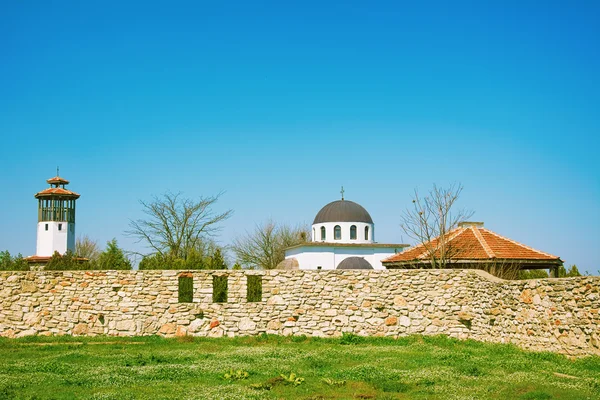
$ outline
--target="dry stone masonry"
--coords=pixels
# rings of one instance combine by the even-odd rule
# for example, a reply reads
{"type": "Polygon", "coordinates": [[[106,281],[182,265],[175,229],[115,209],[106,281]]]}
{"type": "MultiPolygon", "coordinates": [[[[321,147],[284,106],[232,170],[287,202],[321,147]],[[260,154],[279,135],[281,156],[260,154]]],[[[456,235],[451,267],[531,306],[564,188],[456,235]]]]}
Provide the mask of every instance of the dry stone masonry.
{"type": "Polygon", "coordinates": [[[441,270],[323,271],[296,270],[292,271],[136,271],[0,272],[0,337],[20,337],[30,335],[112,335],[121,336],[150,335],[177,336],[188,335],[213,337],[268,334],[338,337],[346,332],[361,335],[394,337],[412,334],[444,334],[455,338],[515,344],[525,349],[553,351],[573,355],[600,354],[600,277],[588,277],[516,281],[504,281],[478,270],[441,270]],[[247,302],[247,275],[259,275],[262,279],[262,301],[247,302]],[[213,303],[213,275],[227,275],[227,302],[213,303]],[[179,277],[193,277],[193,303],[179,303],[179,277]]]}

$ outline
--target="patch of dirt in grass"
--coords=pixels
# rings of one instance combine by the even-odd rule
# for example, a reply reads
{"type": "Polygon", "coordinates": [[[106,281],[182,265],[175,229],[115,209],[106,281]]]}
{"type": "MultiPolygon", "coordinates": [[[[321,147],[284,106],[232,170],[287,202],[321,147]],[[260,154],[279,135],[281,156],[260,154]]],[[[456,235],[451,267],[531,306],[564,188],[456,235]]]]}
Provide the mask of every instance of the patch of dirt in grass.
{"type": "Polygon", "coordinates": [[[578,377],[566,374],[555,372],[553,374],[558,377],[572,379],[579,379],[578,377]]]}
{"type": "Polygon", "coordinates": [[[66,342],[62,343],[58,342],[51,342],[29,343],[19,343],[18,346],[55,346],[76,345],[116,345],[114,344],[121,345],[144,345],[149,343],[143,342],[136,342],[114,341],[106,341],[102,342],[66,342]]]}

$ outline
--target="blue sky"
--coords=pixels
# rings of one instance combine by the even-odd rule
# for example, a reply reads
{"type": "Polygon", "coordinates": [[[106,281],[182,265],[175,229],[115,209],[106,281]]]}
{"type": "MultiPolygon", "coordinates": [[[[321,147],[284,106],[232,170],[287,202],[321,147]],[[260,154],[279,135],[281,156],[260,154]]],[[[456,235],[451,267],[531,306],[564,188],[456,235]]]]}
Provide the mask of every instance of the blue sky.
{"type": "Polygon", "coordinates": [[[460,181],[465,188],[459,205],[475,211],[474,219],[500,234],[558,256],[585,271],[600,274],[600,168],[597,154],[600,134],[600,7],[597,2],[425,2],[165,2],[23,2],[0,4],[0,163],[6,176],[1,203],[0,248],[29,255],[35,253],[36,203],[32,195],[47,186],[45,180],[55,174],[56,165],[82,196],[78,202],[77,231],[103,243],[115,236],[127,250],[140,247],[124,235],[129,220],[142,216],[138,201],[170,190],[194,197],[225,191],[216,210],[234,209],[235,215],[225,223],[219,241],[224,245],[267,218],[290,223],[310,222],[323,205],[338,198],[341,184],[345,186],[347,199],[359,202],[372,213],[379,242],[411,242],[399,227],[401,211],[410,205],[411,192],[460,181]]]}

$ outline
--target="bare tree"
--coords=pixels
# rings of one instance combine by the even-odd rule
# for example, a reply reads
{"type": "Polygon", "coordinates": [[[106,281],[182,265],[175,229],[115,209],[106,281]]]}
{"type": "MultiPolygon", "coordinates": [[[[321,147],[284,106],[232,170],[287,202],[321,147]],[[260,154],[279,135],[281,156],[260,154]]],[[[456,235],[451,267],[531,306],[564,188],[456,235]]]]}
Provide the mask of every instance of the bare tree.
{"type": "Polygon", "coordinates": [[[139,242],[143,242],[151,249],[153,253],[185,260],[192,249],[204,248],[204,242],[216,234],[221,228],[217,225],[231,216],[234,210],[228,210],[221,213],[214,212],[212,208],[223,193],[219,193],[215,196],[201,197],[197,200],[181,198],[181,193],[173,194],[168,192],[160,197],[154,196],[151,202],[139,201],[143,208],[143,212],[147,215],[147,219],[130,220],[130,230],[125,233],[130,236],[137,238],[139,242]]]}
{"type": "Polygon", "coordinates": [[[308,241],[310,236],[310,230],[305,226],[298,226],[278,225],[270,219],[264,223],[256,226],[253,232],[248,232],[244,235],[235,239],[232,248],[237,257],[238,262],[246,266],[264,269],[274,269],[285,257],[285,249],[308,241]]]}
{"type": "Polygon", "coordinates": [[[429,268],[445,268],[447,264],[451,263],[457,250],[451,243],[452,236],[451,231],[458,226],[458,223],[471,217],[473,212],[461,209],[457,211],[453,208],[463,189],[462,185],[454,184],[446,188],[441,188],[435,185],[423,198],[415,188],[412,206],[401,215],[401,226],[408,236],[417,241],[420,245],[424,246],[428,255],[427,263],[429,268]]]}
{"type": "Polygon", "coordinates": [[[97,241],[92,240],[86,235],[77,238],[75,246],[75,255],[78,257],[85,258],[91,261],[97,260],[101,253],[98,246],[97,241]]]}

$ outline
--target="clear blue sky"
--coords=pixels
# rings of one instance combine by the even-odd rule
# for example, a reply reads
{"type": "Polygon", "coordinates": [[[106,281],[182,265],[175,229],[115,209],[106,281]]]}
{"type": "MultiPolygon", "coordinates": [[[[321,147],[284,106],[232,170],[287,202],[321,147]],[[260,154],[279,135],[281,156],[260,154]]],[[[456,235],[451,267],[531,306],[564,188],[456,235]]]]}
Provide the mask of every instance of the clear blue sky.
{"type": "Polygon", "coordinates": [[[411,191],[460,181],[465,187],[460,204],[475,211],[474,218],[500,234],[561,257],[567,263],[596,274],[600,271],[600,172],[598,156],[600,128],[600,3],[593,1],[444,2],[222,2],[56,2],[4,1],[0,7],[0,162],[5,176],[0,204],[1,215],[0,249],[34,255],[37,217],[34,193],[46,187],[45,180],[55,174],[56,165],[82,196],[78,202],[77,231],[103,243],[115,236],[126,249],[138,246],[123,235],[130,219],[142,216],[138,201],[169,190],[193,197],[225,191],[216,211],[232,208],[236,214],[224,224],[220,239],[221,245],[268,218],[291,223],[310,222],[323,205],[338,198],[340,186],[344,184],[347,199],[357,201],[372,213],[379,242],[410,242],[399,226],[401,211],[410,205],[411,191]]]}

